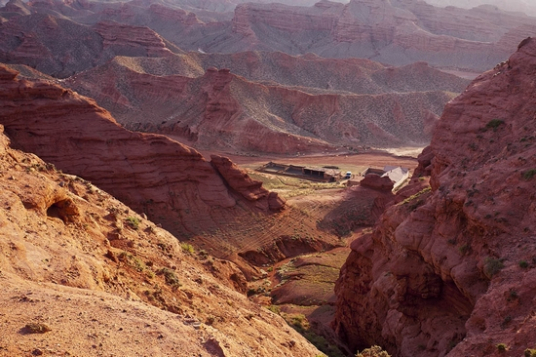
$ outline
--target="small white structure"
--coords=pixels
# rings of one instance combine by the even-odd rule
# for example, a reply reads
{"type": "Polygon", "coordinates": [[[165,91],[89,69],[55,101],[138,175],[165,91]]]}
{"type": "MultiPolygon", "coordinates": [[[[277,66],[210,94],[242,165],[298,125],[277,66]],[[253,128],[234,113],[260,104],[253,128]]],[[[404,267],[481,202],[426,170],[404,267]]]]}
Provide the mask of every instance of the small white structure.
{"type": "Polygon", "coordinates": [[[409,169],[395,166],[385,166],[384,169],[384,175],[383,173],[382,177],[388,176],[394,183],[393,191],[394,190],[395,190],[402,185],[409,176],[409,169]]]}

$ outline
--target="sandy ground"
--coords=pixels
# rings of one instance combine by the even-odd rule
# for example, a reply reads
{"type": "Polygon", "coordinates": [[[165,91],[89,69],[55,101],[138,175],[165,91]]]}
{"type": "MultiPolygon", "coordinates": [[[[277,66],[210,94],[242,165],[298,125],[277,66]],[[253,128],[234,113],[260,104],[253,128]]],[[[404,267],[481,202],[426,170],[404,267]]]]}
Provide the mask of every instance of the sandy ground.
{"type": "Polygon", "coordinates": [[[331,155],[318,155],[300,156],[296,157],[292,156],[280,156],[267,154],[262,156],[240,156],[227,153],[203,151],[201,152],[205,158],[209,159],[211,154],[215,154],[228,157],[236,164],[250,167],[256,164],[260,166],[271,161],[288,164],[303,165],[316,165],[320,166],[327,165],[343,166],[348,165],[359,167],[369,167],[382,168],[387,165],[407,167],[412,169],[417,166],[417,162],[414,156],[416,152],[422,151],[422,148],[405,148],[401,149],[393,149],[392,153],[381,151],[356,154],[350,154],[346,153],[331,155]],[[395,154],[403,154],[408,156],[398,156],[395,154]]]}

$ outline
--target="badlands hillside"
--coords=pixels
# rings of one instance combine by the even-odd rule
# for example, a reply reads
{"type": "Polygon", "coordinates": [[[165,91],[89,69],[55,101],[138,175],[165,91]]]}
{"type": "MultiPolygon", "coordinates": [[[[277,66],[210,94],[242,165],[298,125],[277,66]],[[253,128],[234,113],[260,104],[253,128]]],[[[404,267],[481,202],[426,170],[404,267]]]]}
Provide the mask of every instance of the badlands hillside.
{"type": "Polygon", "coordinates": [[[2,333],[0,337],[0,356],[95,356],[99,355],[132,356],[150,355],[155,356],[233,356],[248,355],[271,356],[277,355],[312,356],[321,354],[277,315],[247,300],[235,285],[246,279],[234,264],[209,257],[199,258],[186,251],[174,236],[139,215],[113,197],[81,178],[63,173],[33,154],[11,149],[2,127],[0,152],[2,208],[0,212],[0,279],[2,287],[0,310],[2,333]]]}
{"type": "Polygon", "coordinates": [[[380,345],[394,356],[445,356],[536,355],[533,308],[535,251],[534,230],[534,77],[536,41],[525,37],[536,32],[536,18],[486,5],[470,9],[436,7],[419,0],[302,1],[272,4],[267,2],[170,0],[128,1],[9,0],[0,10],[0,195],[0,277],[4,293],[0,299],[0,356],[38,355],[121,356],[351,356],[372,345],[380,345]],[[270,161],[351,173],[349,182],[315,182],[255,170],[270,161]],[[359,174],[388,165],[408,168],[414,177],[396,190],[390,178],[359,174]],[[418,160],[386,154],[370,147],[427,146],[418,160]],[[468,78],[488,69],[470,84],[468,78]]]}
{"type": "MultiPolygon", "coordinates": [[[[99,105],[109,110],[118,122],[129,129],[166,134],[197,148],[245,153],[256,152],[273,153],[333,151],[337,149],[351,150],[363,146],[422,146],[429,142],[431,129],[441,113],[443,106],[468,84],[467,80],[433,69],[422,61],[398,68],[363,59],[326,59],[314,55],[292,56],[276,52],[243,52],[231,54],[186,53],[167,39],[174,37],[167,30],[179,31],[184,22],[192,21],[201,26],[194,14],[172,9],[156,2],[146,9],[139,3],[107,3],[95,2],[71,4],[66,2],[26,3],[14,0],[0,10],[0,14],[4,19],[0,27],[0,60],[15,65],[23,64],[59,80],[55,83],[95,99],[99,105]]],[[[44,78],[42,74],[19,68],[27,78],[44,78]]],[[[185,29],[179,38],[194,36],[185,29]]]]}
{"type": "Polygon", "coordinates": [[[414,179],[430,175],[431,188],[415,190],[414,195],[387,210],[372,234],[354,241],[351,254],[342,269],[336,288],[338,308],[334,326],[339,334],[353,349],[378,343],[396,356],[531,356],[535,354],[536,322],[534,311],[536,252],[534,202],[536,168],[534,140],[535,122],[534,69],[536,65],[536,40],[528,38],[520,43],[519,48],[506,62],[479,76],[464,93],[448,104],[434,132],[431,144],[419,158],[419,166],[414,179]]]}
{"type": "Polygon", "coordinates": [[[133,130],[167,133],[199,149],[215,149],[248,153],[255,152],[274,153],[330,151],[339,146],[357,147],[365,145],[383,146],[424,145],[429,141],[432,127],[441,114],[444,105],[466,86],[469,81],[432,69],[422,62],[399,68],[386,67],[366,60],[327,60],[316,56],[296,57],[280,54],[250,52],[230,56],[189,54],[165,61],[167,71],[175,67],[179,71],[187,65],[193,70],[207,68],[206,72],[194,78],[177,75],[157,75],[164,66],[160,59],[116,57],[112,62],[66,79],[62,84],[93,98],[112,113],[119,123],[133,130]],[[231,68],[218,70],[210,65],[231,68]]]}
{"type": "Polygon", "coordinates": [[[471,9],[434,7],[421,0],[353,0],[346,4],[324,0],[309,6],[294,2],[290,5],[281,4],[245,3],[237,5],[230,19],[221,18],[220,13],[226,9],[210,6],[191,7],[185,2],[108,2],[86,1],[69,2],[57,1],[23,3],[19,0],[10,0],[1,11],[4,20],[0,29],[2,39],[0,61],[24,60],[31,61],[44,54],[48,62],[39,64],[44,72],[53,72],[60,76],[69,76],[88,60],[95,64],[109,59],[111,55],[124,51],[139,55],[148,56],[181,50],[208,53],[233,53],[254,50],[283,52],[294,55],[312,53],[328,58],[342,58],[359,57],[393,65],[404,65],[419,61],[427,61],[431,66],[478,71],[483,71],[506,59],[515,49],[516,44],[535,30],[535,19],[522,13],[508,12],[493,6],[482,6],[471,9]],[[156,46],[142,53],[131,46],[116,46],[114,37],[109,37],[108,27],[114,23],[123,25],[120,31],[131,33],[133,42],[141,43],[135,38],[141,36],[142,42],[157,37],[156,46]],[[77,36],[83,36],[85,41],[77,43],[70,41],[77,36]],[[109,41],[103,46],[97,42],[100,35],[109,41]],[[50,58],[58,50],[64,53],[61,58],[50,58]],[[62,42],[53,41],[61,35],[62,42]],[[65,63],[61,66],[52,61],[65,63]]]}

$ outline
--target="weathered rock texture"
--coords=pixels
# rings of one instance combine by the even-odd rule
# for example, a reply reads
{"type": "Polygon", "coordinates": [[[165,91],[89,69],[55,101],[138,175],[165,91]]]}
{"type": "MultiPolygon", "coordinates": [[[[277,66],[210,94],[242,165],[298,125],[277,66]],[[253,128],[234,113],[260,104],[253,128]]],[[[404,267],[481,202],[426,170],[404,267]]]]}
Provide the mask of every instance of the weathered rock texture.
{"type": "MultiPolygon", "coordinates": [[[[195,257],[183,250],[175,237],[137,214],[108,194],[79,177],[63,174],[34,155],[11,149],[0,125],[0,272],[2,317],[1,356],[72,355],[95,356],[101,355],[136,356],[147,354],[162,356],[186,355],[207,356],[237,356],[254,354],[261,356],[314,356],[321,353],[284,322],[282,318],[251,302],[242,294],[234,290],[237,283],[245,279],[234,264],[209,257],[195,257]],[[28,326],[35,326],[34,333],[41,325],[43,334],[37,337],[28,326]],[[62,214],[73,217],[73,221],[62,219],[62,214]]],[[[4,79],[13,75],[2,70],[0,76],[4,79]]],[[[2,92],[2,106],[9,105],[2,92]]]]}
{"type": "Polygon", "coordinates": [[[465,87],[467,81],[431,68],[424,63],[418,63],[399,68],[390,68],[368,60],[328,60],[313,55],[294,57],[288,55],[249,52],[235,55],[195,55],[175,56],[176,60],[146,59],[120,57],[104,66],[89,70],[66,80],[64,84],[80,93],[95,98],[99,104],[111,111],[116,119],[126,127],[134,130],[164,133],[178,137],[183,141],[197,148],[283,153],[318,152],[337,146],[423,144],[428,142],[433,125],[441,113],[444,104],[465,87]],[[213,68],[212,65],[229,66],[239,72],[213,68]],[[195,73],[203,68],[208,68],[204,76],[195,73]]]}
{"type": "Polygon", "coordinates": [[[231,10],[237,2],[231,2],[214,6],[207,2],[196,4],[186,1],[162,4],[136,1],[128,2],[75,2],[51,1],[44,5],[40,2],[25,3],[13,0],[0,10],[0,14],[5,20],[0,27],[0,33],[5,41],[0,42],[0,60],[5,62],[20,59],[30,61],[47,73],[66,76],[79,69],[84,63],[98,62],[114,51],[109,50],[95,58],[87,50],[102,47],[103,41],[94,31],[94,26],[100,22],[121,24],[113,29],[119,33],[130,27],[135,45],[155,35],[147,36],[149,28],[170,43],[164,41],[169,51],[178,52],[177,46],[184,50],[204,52],[230,53],[251,50],[278,51],[294,54],[315,53],[324,57],[337,58],[361,57],[395,65],[403,65],[424,60],[434,66],[458,68],[480,71],[488,69],[507,58],[520,40],[535,31],[534,19],[523,14],[507,12],[491,6],[484,6],[469,10],[451,7],[443,8],[435,7],[419,0],[353,0],[345,4],[324,0],[308,7],[295,2],[289,5],[282,4],[242,3],[234,8],[234,15],[217,13],[231,10]],[[73,35],[84,33],[85,41],[73,42],[73,35]],[[61,49],[58,43],[60,38],[71,45],[61,49]]]}
{"type": "MultiPolygon", "coordinates": [[[[438,8],[417,0],[382,1],[378,0],[354,0],[345,5],[328,1],[320,1],[312,7],[302,7],[279,4],[241,4],[236,7],[231,27],[223,30],[217,41],[197,39],[190,44],[186,39],[171,40],[182,48],[191,50],[193,42],[208,52],[235,52],[247,50],[275,50],[293,54],[312,52],[325,57],[345,58],[350,57],[364,57],[391,64],[402,65],[421,60],[428,61],[431,65],[482,70],[489,68],[508,57],[523,36],[506,42],[501,40],[507,33],[524,25],[534,26],[534,19],[521,14],[509,13],[495,8],[483,7],[470,10],[455,8],[438,8]]],[[[524,31],[524,37],[531,33],[524,31]]]]}
{"type": "Polygon", "coordinates": [[[29,4],[23,4],[22,7],[30,7],[32,14],[6,16],[7,20],[0,22],[0,61],[7,63],[19,63],[28,65],[50,75],[62,78],[106,62],[118,55],[164,57],[180,51],[176,46],[166,42],[160,35],[148,27],[106,22],[97,23],[91,27],[72,20],[67,16],[60,16],[45,7],[32,8],[29,4]]]}
{"type": "Polygon", "coordinates": [[[431,189],[422,190],[386,211],[374,233],[352,243],[352,252],[342,270],[336,287],[338,310],[334,325],[339,335],[353,348],[380,343],[396,356],[488,356],[500,354],[496,344],[506,344],[507,355],[520,356],[526,348],[533,348],[536,337],[536,319],[534,315],[536,271],[535,204],[534,194],[536,178],[535,97],[536,41],[529,38],[520,43],[518,51],[507,61],[478,77],[463,94],[448,104],[434,133],[430,147],[421,157],[420,174],[431,172],[431,189]]]}
{"type": "Polygon", "coordinates": [[[214,166],[193,149],[160,135],[133,133],[119,126],[107,111],[99,107],[91,100],[59,86],[45,82],[33,82],[18,79],[16,71],[4,66],[0,68],[0,120],[16,147],[34,153],[67,172],[79,175],[95,183],[139,212],[144,212],[151,218],[160,222],[176,234],[188,232],[193,233],[218,227],[219,220],[231,220],[235,215],[239,216],[249,209],[266,213],[284,208],[284,204],[275,194],[271,194],[225,158],[215,158],[214,166]]]}

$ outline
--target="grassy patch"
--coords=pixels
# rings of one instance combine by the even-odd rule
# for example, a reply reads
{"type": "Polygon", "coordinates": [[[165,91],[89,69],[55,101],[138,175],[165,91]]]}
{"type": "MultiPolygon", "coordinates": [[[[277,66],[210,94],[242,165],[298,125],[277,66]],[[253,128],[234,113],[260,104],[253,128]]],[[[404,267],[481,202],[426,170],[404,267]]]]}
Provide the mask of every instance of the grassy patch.
{"type": "Polygon", "coordinates": [[[131,217],[127,217],[126,220],[128,225],[135,230],[139,229],[140,221],[137,217],[129,216],[131,217]]]}
{"type": "Polygon", "coordinates": [[[400,203],[402,205],[406,205],[412,210],[414,210],[424,203],[425,197],[420,197],[422,196],[430,192],[431,192],[431,187],[427,187],[415,194],[407,198],[400,203]]]}
{"type": "Polygon", "coordinates": [[[180,245],[183,250],[184,251],[190,254],[194,254],[195,253],[195,249],[191,244],[184,242],[180,244],[180,245]]]}

